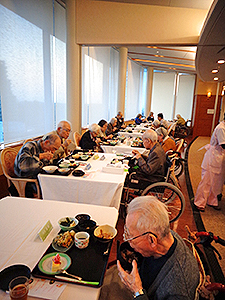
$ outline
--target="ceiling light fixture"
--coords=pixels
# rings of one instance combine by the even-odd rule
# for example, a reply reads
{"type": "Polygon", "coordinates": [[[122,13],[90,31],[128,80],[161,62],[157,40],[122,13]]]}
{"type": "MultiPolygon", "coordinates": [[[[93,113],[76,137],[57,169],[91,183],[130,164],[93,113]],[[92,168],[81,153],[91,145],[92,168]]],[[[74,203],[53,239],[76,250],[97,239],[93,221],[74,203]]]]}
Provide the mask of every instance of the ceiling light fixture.
{"type": "Polygon", "coordinates": [[[225,63],[225,60],[223,59],[221,59],[216,62],[219,64],[221,64],[225,63]]]}
{"type": "Polygon", "coordinates": [[[220,78],[217,77],[212,78],[216,81],[220,78]]]}
{"type": "Polygon", "coordinates": [[[216,69],[215,69],[210,72],[214,73],[218,73],[220,71],[216,69]]]}

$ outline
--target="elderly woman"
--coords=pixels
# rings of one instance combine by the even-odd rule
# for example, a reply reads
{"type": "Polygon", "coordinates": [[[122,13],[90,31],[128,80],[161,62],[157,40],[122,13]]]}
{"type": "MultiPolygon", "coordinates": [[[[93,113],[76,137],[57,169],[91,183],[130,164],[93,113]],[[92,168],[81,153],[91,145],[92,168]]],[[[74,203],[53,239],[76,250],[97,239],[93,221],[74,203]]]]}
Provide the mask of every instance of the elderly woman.
{"type": "Polygon", "coordinates": [[[94,123],[95,124],[90,125],[89,130],[84,133],[81,138],[80,143],[80,147],[83,149],[91,150],[95,150],[95,148],[99,146],[99,144],[100,140],[96,137],[99,135],[100,127],[99,125],[94,123]]]}
{"type": "Polygon", "coordinates": [[[117,120],[116,118],[112,118],[109,123],[106,130],[106,135],[115,134],[117,130],[116,123],[117,125],[117,120]]]}
{"type": "Polygon", "coordinates": [[[106,132],[108,125],[107,121],[106,121],[102,119],[103,120],[100,120],[98,124],[100,127],[99,136],[98,136],[101,140],[105,141],[103,140],[111,139],[113,136],[113,134],[111,134],[107,136],[106,133],[106,132]]]}
{"type": "Polygon", "coordinates": [[[185,124],[185,119],[179,114],[176,115],[177,121],[177,125],[184,126],[185,124]]]}
{"type": "Polygon", "coordinates": [[[160,127],[156,129],[156,132],[158,136],[158,141],[161,145],[166,154],[167,150],[172,150],[174,151],[176,150],[176,146],[175,141],[168,136],[168,134],[167,130],[163,127],[160,127]]]}

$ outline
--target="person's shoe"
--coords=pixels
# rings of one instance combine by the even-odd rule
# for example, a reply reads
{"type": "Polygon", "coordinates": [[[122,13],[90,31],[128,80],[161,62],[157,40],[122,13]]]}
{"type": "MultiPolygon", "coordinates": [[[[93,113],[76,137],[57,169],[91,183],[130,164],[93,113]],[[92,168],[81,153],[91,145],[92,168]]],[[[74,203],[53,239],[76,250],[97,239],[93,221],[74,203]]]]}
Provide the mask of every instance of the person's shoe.
{"type": "Polygon", "coordinates": [[[205,208],[199,207],[194,204],[193,203],[195,210],[202,212],[206,211],[205,210],[205,208]]]}
{"type": "Polygon", "coordinates": [[[213,208],[214,209],[219,211],[220,210],[222,209],[218,206],[214,206],[214,205],[207,204],[208,206],[213,208]]]}
{"type": "Polygon", "coordinates": [[[218,202],[219,201],[223,200],[222,199],[222,194],[223,193],[217,195],[218,202]]]}

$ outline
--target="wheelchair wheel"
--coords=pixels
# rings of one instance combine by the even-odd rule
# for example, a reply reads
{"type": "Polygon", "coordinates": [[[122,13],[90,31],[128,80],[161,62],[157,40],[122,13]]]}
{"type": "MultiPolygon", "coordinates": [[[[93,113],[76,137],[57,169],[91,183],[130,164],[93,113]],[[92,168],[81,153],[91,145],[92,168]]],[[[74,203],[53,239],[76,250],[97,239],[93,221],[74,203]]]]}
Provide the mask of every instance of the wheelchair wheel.
{"type": "Polygon", "coordinates": [[[175,177],[179,177],[183,172],[184,166],[182,161],[178,159],[178,161],[177,159],[175,163],[174,174],[177,176],[175,177]]]}
{"type": "Polygon", "coordinates": [[[148,196],[146,195],[154,196],[157,198],[167,206],[168,210],[170,223],[171,223],[177,220],[182,214],[184,210],[185,206],[185,199],[181,191],[175,186],[169,183],[165,182],[158,182],[149,186],[143,191],[142,196],[148,196]]]}
{"type": "Polygon", "coordinates": [[[171,174],[170,173],[168,180],[166,180],[166,182],[171,184],[177,187],[178,189],[179,187],[179,185],[177,179],[171,174]]]}

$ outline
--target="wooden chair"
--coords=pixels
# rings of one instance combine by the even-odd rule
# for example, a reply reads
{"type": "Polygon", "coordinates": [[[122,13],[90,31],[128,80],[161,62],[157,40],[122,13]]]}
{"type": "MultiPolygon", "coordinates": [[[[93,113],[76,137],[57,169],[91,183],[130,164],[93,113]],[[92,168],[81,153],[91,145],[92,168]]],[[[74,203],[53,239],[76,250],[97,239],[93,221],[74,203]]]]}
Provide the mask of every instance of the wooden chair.
{"type": "Polygon", "coordinates": [[[17,190],[20,197],[25,197],[25,189],[26,185],[28,182],[33,183],[35,183],[37,188],[37,198],[41,199],[41,194],[39,185],[37,179],[19,178],[15,175],[14,170],[14,163],[16,156],[18,152],[15,149],[11,148],[6,148],[1,151],[1,163],[3,172],[7,179],[8,185],[9,188],[12,182],[13,183],[17,190]]]}
{"type": "Polygon", "coordinates": [[[78,132],[74,132],[73,135],[74,142],[76,146],[76,147],[80,147],[80,144],[81,136],[78,132]]]}

